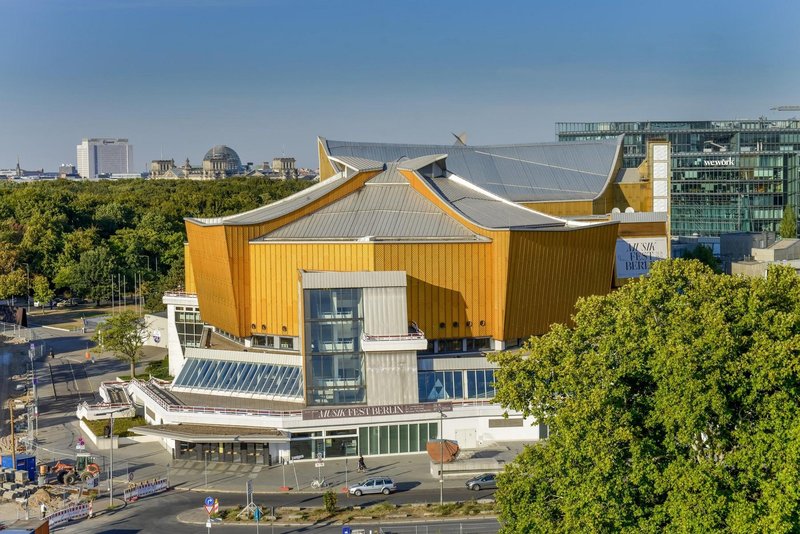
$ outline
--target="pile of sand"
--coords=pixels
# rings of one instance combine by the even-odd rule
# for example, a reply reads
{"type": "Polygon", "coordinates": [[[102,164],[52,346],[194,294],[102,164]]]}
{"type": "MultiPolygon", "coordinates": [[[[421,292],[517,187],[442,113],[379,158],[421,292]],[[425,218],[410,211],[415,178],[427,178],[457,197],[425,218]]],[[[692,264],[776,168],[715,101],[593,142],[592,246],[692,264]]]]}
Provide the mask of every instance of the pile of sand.
{"type": "Polygon", "coordinates": [[[29,506],[38,506],[43,503],[49,508],[55,503],[60,503],[61,499],[58,497],[53,497],[45,488],[40,488],[29,497],[29,506]]]}

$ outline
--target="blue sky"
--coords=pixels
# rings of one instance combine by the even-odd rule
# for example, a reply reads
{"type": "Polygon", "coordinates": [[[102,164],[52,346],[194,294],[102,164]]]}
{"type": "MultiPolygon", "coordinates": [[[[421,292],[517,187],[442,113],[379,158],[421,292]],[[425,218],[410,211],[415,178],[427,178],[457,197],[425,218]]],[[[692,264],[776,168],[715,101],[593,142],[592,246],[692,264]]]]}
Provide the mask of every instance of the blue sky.
{"type": "Polygon", "coordinates": [[[197,163],[213,144],[228,144],[246,161],[261,162],[283,154],[296,156],[300,165],[317,167],[315,138],[426,143],[451,143],[451,132],[468,131],[470,145],[552,141],[556,121],[725,119],[792,116],[768,110],[775,105],[800,104],[800,34],[797,30],[799,2],[683,1],[502,1],[260,0],[0,0],[4,20],[0,34],[0,168],[14,166],[18,154],[24,167],[54,170],[60,162],[75,163],[75,146],[84,137],[128,137],[133,145],[136,170],[144,170],[150,160],[163,156],[197,163]]]}

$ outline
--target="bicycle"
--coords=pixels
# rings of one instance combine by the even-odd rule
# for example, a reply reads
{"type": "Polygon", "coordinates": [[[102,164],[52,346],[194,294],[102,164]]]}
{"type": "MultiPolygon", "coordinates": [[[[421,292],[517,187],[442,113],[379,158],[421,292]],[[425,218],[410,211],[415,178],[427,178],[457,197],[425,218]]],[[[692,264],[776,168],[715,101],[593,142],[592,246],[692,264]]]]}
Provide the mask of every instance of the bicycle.
{"type": "Polygon", "coordinates": [[[322,479],[314,479],[311,483],[311,487],[314,488],[322,488],[327,486],[327,484],[324,478],[322,479]]]}

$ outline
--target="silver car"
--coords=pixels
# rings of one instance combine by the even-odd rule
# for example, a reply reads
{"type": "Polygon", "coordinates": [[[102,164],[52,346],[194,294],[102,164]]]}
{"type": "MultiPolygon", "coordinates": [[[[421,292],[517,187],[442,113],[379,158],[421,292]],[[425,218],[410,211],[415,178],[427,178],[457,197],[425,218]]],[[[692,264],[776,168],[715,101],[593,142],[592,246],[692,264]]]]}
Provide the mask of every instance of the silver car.
{"type": "Polygon", "coordinates": [[[478,491],[482,489],[496,489],[496,475],[491,473],[485,473],[472,478],[467,481],[465,485],[466,485],[468,489],[478,491]]]}
{"type": "Polygon", "coordinates": [[[349,493],[356,496],[360,496],[363,494],[373,494],[382,493],[386,495],[397,490],[396,486],[392,479],[384,477],[373,477],[375,478],[370,478],[349,487],[349,493]]]}

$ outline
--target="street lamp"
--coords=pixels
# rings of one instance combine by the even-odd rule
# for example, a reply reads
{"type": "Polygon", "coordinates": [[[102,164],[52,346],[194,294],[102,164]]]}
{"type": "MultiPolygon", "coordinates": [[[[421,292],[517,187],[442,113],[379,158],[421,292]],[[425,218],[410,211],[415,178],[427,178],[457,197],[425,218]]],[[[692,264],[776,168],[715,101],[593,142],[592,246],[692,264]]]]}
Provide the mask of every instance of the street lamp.
{"type": "Polygon", "coordinates": [[[110,433],[109,440],[110,438],[109,455],[109,507],[113,506],[113,420],[113,414],[128,410],[130,408],[126,407],[106,413],[108,414],[110,419],[110,433]]]}

